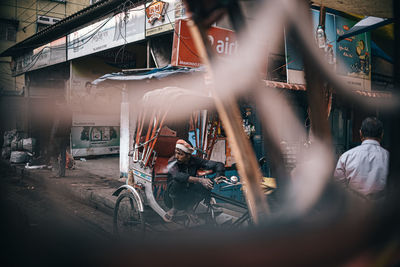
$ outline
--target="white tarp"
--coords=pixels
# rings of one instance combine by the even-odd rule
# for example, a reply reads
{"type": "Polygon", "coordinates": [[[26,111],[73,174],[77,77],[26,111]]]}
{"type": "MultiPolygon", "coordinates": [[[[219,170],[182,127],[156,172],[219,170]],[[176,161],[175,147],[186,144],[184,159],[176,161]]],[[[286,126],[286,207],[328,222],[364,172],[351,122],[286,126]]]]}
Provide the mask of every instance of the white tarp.
{"type": "Polygon", "coordinates": [[[124,73],[112,73],[104,75],[97,79],[91,83],[96,85],[100,83],[108,80],[121,81],[133,81],[149,79],[154,79],[152,78],[159,79],[164,78],[168,76],[177,74],[182,73],[192,73],[205,70],[203,69],[205,68],[181,68],[177,69],[173,67],[169,66],[162,68],[153,70],[143,74],[140,74],[128,75],[124,73]]]}

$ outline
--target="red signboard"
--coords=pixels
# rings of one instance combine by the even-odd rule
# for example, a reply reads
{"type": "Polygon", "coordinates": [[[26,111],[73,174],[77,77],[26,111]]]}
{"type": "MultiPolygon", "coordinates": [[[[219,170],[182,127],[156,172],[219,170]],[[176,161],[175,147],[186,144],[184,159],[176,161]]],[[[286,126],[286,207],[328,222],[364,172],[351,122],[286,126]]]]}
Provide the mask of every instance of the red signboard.
{"type": "Polygon", "coordinates": [[[167,2],[159,1],[153,1],[146,9],[146,15],[148,19],[148,22],[153,25],[156,20],[159,20],[164,21],[165,17],[165,14],[168,7],[168,3],[167,2]]]}
{"type": "MultiPolygon", "coordinates": [[[[175,22],[175,29],[171,62],[171,65],[175,66],[192,67],[198,67],[202,64],[198,53],[195,46],[186,20],[179,20],[175,22]]],[[[208,38],[212,47],[214,51],[217,55],[225,56],[237,53],[238,45],[234,32],[230,30],[217,27],[211,27],[208,31],[208,38]]]]}

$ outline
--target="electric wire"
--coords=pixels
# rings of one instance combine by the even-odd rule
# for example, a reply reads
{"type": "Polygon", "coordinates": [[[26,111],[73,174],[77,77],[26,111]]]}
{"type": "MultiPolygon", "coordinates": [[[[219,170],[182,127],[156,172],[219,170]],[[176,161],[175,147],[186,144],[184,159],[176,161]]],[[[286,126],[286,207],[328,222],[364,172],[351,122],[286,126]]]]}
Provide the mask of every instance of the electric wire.
{"type": "MultiPolygon", "coordinates": [[[[66,45],[61,45],[52,47],[48,46],[43,47],[40,51],[31,58],[32,61],[30,62],[26,68],[26,70],[24,67],[24,72],[26,72],[33,68],[33,67],[37,62],[44,51],[47,48],[55,50],[62,49],[62,50],[67,49],[68,49],[72,46],[74,48],[78,48],[83,46],[89,42],[100,30],[102,28],[114,17],[110,16],[101,24],[96,28],[93,29],[79,38],[82,40],[86,40],[77,46],[75,46],[76,42],[76,41],[72,42],[68,42],[68,40],[66,45]],[[92,32],[93,30],[93,34],[86,38],[86,35],[92,32]]],[[[126,11],[126,2],[124,2],[124,3],[113,9],[112,12],[119,9],[123,11],[125,9],[126,11]]],[[[135,10],[133,11],[140,11],[146,9],[144,8],[135,10]]],[[[33,46],[37,48],[37,45],[33,46]]],[[[126,43],[126,39],[124,37],[125,41],[126,43]]],[[[132,3],[131,1],[128,2],[132,3]]],[[[134,8],[130,9],[133,10],[134,8]]]]}
{"type": "MultiPolygon", "coordinates": [[[[35,10],[36,12],[36,9],[31,9],[32,6],[37,3],[37,0],[35,0],[32,4],[32,5],[27,8],[21,13],[20,12],[19,16],[17,12],[17,18],[18,16],[20,17],[28,10],[35,10]]],[[[16,6],[12,6],[13,7],[19,8],[23,8],[25,7],[16,6]]],[[[4,4],[4,5],[8,6],[6,5],[8,4],[4,4]]],[[[7,5],[10,6],[12,5],[7,5]]]]}
{"type": "MultiPolygon", "coordinates": [[[[52,48],[53,47],[47,46],[43,47],[37,54],[33,56],[33,59],[29,64],[27,68],[28,69],[24,69],[24,73],[28,71],[36,64],[40,57],[43,53],[46,48],[55,50],[60,49],[64,50],[65,48],[64,44],[59,46],[56,46],[52,48]]],[[[90,36],[83,42],[80,45],[76,46],[72,46],[75,48],[80,47],[84,45],[90,41],[97,33],[102,27],[108,23],[108,21],[112,19],[112,17],[109,17],[108,19],[95,30],[91,36],[90,36]]],[[[72,42],[72,45],[76,44],[74,43],[76,42],[72,42]]],[[[67,50],[69,48],[68,44],[67,46],[67,50]]]]}
{"type": "MultiPolygon", "coordinates": [[[[53,2],[49,2],[46,6],[43,7],[39,10],[34,9],[36,12],[32,15],[26,19],[27,21],[33,17],[39,13],[37,12],[44,12],[44,9],[51,5],[52,3],[53,2]]],[[[58,4],[55,4],[56,7],[58,4]]]]}
{"type": "MultiPolygon", "coordinates": [[[[48,44],[48,42],[44,42],[46,43],[41,43],[37,44],[24,46],[20,46],[19,49],[24,49],[35,48],[48,44]]],[[[115,10],[119,9],[121,5],[119,6],[118,6],[110,10],[109,13],[113,13],[115,10]]],[[[144,9],[146,8],[143,8],[135,10],[136,11],[146,10],[144,9]]],[[[71,32],[69,33],[67,33],[63,36],[66,36],[70,34],[71,32]]],[[[143,5],[141,4],[137,6],[143,5]]],[[[128,2],[132,3],[131,1],[128,2]]],[[[134,6],[132,9],[135,8],[134,6]]]]}
{"type": "MultiPolygon", "coordinates": [[[[42,54],[43,54],[45,49],[56,50],[61,50],[73,48],[78,48],[83,46],[89,42],[100,30],[103,27],[114,17],[110,16],[109,18],[97,27],[91,30],[85,34],[81,36],[78,40],[86,40],[82,42],[77,46],[75,46],[77,41],[69,42],[68,39],[66,45],[62,44],[62,45],[52,47],[48,46],[42,47],[40,51],[36,54],[31,57],[31,61],[28,66],[24,68],[24,72],[30,71],[37,62],[42,54]],[[86,36],[93,32],[90,36],[86,36]]],[[[128,10],[127,9],[133,4],[131,1],[127,1],[112,10],[112,11],[119,10],[126,13],[124,14],[125,32],[125,36],[122,35],[122,31],[120,31],[121,36],[124,40],[124,44],[117,53],[115,59],[115,63],[118,56],[125,48],[127,43],[126,36],[126,30],[127,18],[126,20],[127,12],[134,12],[141,11],[146,9],[146,7],[138,9],[134,7],[128,10]]],[[[176,8],[166,12],[168,20],[172,27],[174,32],[182,42],[189,51],[195,56],[199,57],[186,43],[180,35],[176,32],[172,22],[169,17],[167,13],[175,12],[176,8]]],[[[39,47],[37,45],[30,47],[39,47]]],[[[121,23],[118,27],[122,27],[121,23]]]]}
{"type": "MultiPolygon", "coordinates": [[[[58,3],[55,5],[45,13],[42,15],[40,16],[44,16],[46,15],[58,6],[61,4],[59,3],[58,3]]],[[[36,22],[36,20],[32,22],[26,26],[25,25],[23,29],[25,29],[31,25],[36,22]]],[[[34,14],[34,15],[30,17],[30,18],[34,16],[35,15],[37,14],[34,14]]],[[[47,4],[46,7],[48,6],[47,4]]],[[[28,19],[29,21],[29,18],[28,19]]]]}

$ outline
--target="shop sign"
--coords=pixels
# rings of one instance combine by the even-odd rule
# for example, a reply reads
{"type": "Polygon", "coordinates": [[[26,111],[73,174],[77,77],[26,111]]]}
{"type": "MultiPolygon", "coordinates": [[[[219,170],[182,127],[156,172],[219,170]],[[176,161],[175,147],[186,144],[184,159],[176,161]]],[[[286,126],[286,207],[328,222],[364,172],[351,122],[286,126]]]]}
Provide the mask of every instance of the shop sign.
{"type": "Polygon", "coordinates": [[[35,49],[29,53],[17,58],[13,59],[12,67],[13,75],[18,75],[24,73],[28,71],[34,70],[53,65],[66,61],[66,55],[65,51],[66,47],[66,36],[60,38],[42,46],[35,49]]]}
{"type": "Polygon", "coordinates": [[[178,19],[185,18],[185,7],[182,0],[168,0],[160,1],[154,0],[146,5],[146,36],[149,36],[173,30],[174,28],[174,22],[178,19]]]}
{"type": "Polygon", "coordinates": [[[71,143],[72,153],[74,157],[94,155],[119,154],[120,131],[119,120],[119,116],[108,115],[104,114],[95,114],[97,115],[83,114],[74,112],[71,131],[71,143]]]}
{"type": "Polygon", "coordinates": [[[130,9],[125,13],[123,12],[113,16],[102,20],[83,28],[68,35],[68,43],[67,56],[69,60],[102,51],[129,43],[144,39],[144,26],[145,22],[144,5],[130,9]]]}
{"type": "MultiPolygon", "coordinates": [[[[371,57],[370,32],[365,33],[347,38],[337,43],[337,67],[336,69],[337,73],[345,82],[353,87],[358,87],[367,90],[371,90],[371,57]]],[[[336,30],[338,35],[344,34],[357,22],[341,17],[337,16],[336,23],[336,30]]]]}
{"type": "MultiPolygon", "coordinates": [[[[175,30],[176,34],[174,36],[172,54],[171,63],[173,66],[194,67],[198,67],[202,64],[194,43],[186,20],[178,20],[175,24],[175,30]]],[[[217,27],[212,27],[207,31],[209,41],[212,48],[216,55],[223,56],[228,56],[237,53],[238,47],[238,43],[234,32],[230,30],[217,27]]]]}
{"type": "Polygon", "coordinates": [[[159,20],[162,22],[164,22],[165,18],[165,14],[167,10],[169,3],[162,1],[153,1],[146,9],[146,15],[149,23],[152,25],[158,20],[159,20]]]}
{"type": "Polygon", "coordinates": [[[116,116],[112,115],[100,114],[94,115],[78,113],[79,112],[74,112],[73,115],[73,119],[72,126],[117,126],[119,129],[120,120],[119,122],[120,118],[117,114],[116,116]]]}
{"type": "MultiPolygon", "coordinates": [[[[350,86],[362,90],[371,90],[371,82],[370,33],[365,33],[345,39],[337,43],[337,37],[350,29],[356,22],[327,12],[325,24],[325,35],[323,48],[326,60],[336,72],[340,79],[341,79],[350,86]]],[[[300,49],[293,40],[290,32],[285,32],[286,65],[287,73],[287,79],[288,83],[297,84],[305,84],[304,71],[304,66],[300,49]]],[[[321,41],[318,37],[319,11],[312,9],[313,30],[316,42],[321,46],[321,41]]]]}

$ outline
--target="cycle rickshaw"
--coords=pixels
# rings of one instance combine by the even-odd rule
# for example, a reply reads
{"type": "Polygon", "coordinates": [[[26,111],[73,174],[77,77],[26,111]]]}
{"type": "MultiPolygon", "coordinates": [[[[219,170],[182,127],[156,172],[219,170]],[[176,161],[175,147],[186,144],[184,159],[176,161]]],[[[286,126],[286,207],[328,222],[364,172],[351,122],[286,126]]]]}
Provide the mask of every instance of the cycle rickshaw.
{"type": "MultiPolygon", "coordinates": [[[[168,117],[176,118],[183,115],[177,107],[182,103],[189,103],[192,110],[189,121],[190,129],[193,136],[197,156],[209,159],[221,130],[221,124],[215,111],[212,111],[213,99],[204,95],[175,87],[167,87],[146,93],[142,100],[142,109],[138,116],[135,136],[133,141],[134,145],[133,151],[129,151],[130,161],[130,171],[126,183],[115,191],[113,195],[118,197],[114,211],[114,232],[119,235],[126,232],[144,232],[147,226],[152,226],[146,223],[145,210],[151,209],[162,218],[166,212],[166,207],[163,201],[163,195],[167,186],[167,167],[168,159],[174,155],[175,143],[179,138],[174,130],[168,127],[169,121],[168,117]]],[[[230,225],[241,225],[250,223],[250,217],[245,203],[216,193],[212,192],[209,198],[204,200],[195,207],[197,213],[202,213],[205,222],[214,225],[230,222],[230,225]],[[237,216],[229,215],[221,211],[221,208],[216,201],[227,203],[236,210],[242,210],[237,216]]],[[[224,181],[225,187],[242,186],[237,177],[234,176],[224,181]]],[[[187,225],[183,218],[183,225],[187,225]]]]}

